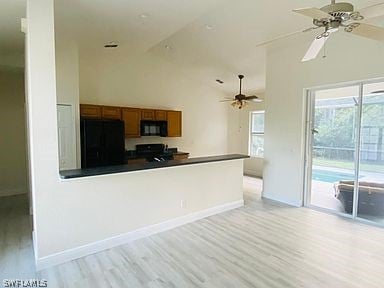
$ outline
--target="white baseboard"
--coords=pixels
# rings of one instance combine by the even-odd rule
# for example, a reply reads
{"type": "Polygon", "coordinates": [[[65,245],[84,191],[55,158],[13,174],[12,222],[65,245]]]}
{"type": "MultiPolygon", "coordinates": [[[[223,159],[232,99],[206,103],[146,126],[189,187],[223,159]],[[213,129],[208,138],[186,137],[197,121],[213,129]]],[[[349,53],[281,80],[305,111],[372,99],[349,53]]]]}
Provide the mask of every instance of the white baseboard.
{"type": "Polygon", "coordinates": [[[262,174],[258,173],[258,171],[250,170],[244,170],[244,173],[242,173],[246,176],[250,176],[254,177],[263,179],[262,178],[263,175],[262,174]]]}
{"type": "Polygon", "coordinates": [[[37,242],[36,237],[35,230],[32,230],[32,241],[34,252],[35,260],[37,257],[37,255],[36,254],[38,250],[37,249],[37,242]]]}
{"type": "Polygon", "coordinates": [[[28,192],[24,189],[11,189],[7,190],[0,190],[0,197],[4,197],[18,195],[25,194],[28,192]]]}
{"type": "Polygon", "coordinates": [[[160,223],[148,226],[126,233],[99,241],[63,251],[58,253],[36,259],[36,269],[40,270],[86,256],[92,254],[108,249],[131,242],[138,239],[145,237],[168,230],[217,214],[244,206],[244,200],[239,200],[233,202],[196,212],[160,223]]]}

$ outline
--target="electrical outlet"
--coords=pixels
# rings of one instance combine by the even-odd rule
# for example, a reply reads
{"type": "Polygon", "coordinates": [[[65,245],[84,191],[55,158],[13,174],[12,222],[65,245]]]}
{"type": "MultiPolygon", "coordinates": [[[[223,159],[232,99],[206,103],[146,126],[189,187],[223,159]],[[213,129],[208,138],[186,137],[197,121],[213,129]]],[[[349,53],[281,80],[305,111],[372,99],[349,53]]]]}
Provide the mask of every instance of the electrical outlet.
{"type": "Polygon", "coordinates": [[[186,201],[185,200],[181,200],[180,204],[181,208],[186,208],[186,201]]]}

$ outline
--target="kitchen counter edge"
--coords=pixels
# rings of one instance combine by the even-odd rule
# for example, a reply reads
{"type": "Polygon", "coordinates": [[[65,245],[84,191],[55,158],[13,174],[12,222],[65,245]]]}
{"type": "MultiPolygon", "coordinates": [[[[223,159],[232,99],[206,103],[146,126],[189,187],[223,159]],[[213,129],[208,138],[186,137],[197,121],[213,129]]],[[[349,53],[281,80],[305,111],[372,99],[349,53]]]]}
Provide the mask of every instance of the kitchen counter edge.
{"type": "Polygon", "coordinates": [[[153,162],[138,164],[114,165],[115,166],[97,167],[95,168],[77,169],[60,171],[60,177],[63,179],[69,179],[102,175],[120,173],[137,171],[171,167],[189,165],[230,160],[245,159],[250,157],[248,155],[236,154],[229,154],[227,155],[223,155],[203,157],[199,157],[180,160],[172,160],[161,162],[153,162]]]}

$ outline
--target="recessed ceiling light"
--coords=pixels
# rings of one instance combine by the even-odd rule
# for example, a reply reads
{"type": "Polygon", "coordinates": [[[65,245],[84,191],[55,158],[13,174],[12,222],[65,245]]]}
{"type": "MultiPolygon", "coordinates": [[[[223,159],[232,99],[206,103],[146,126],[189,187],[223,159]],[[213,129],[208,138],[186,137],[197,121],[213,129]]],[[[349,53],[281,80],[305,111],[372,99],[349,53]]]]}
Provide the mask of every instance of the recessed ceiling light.
{"type": "Polygon", "coordinates": [[[148,14],[142,13],[144,14],[140,14],[139,17],[143,19],[147,18],[150,16],[148,14]]]}
{"type": "Polygon", "coordinates": [[[165,49],[170,50],[174,49],[169,45],[165,45],[165,49]]]}
{"type": "Polygon", "coordinates": [[[109,42],[103,46],[105,47],[103,48],[117,48],[119,46],[117,42],[111,41],[113,42],[109,42]]]}
{"type": "Polygon", "coordinates": [[[206,24],[205,27],[207,30],[213,30],[213,26],[208,24],[206,24]]]}

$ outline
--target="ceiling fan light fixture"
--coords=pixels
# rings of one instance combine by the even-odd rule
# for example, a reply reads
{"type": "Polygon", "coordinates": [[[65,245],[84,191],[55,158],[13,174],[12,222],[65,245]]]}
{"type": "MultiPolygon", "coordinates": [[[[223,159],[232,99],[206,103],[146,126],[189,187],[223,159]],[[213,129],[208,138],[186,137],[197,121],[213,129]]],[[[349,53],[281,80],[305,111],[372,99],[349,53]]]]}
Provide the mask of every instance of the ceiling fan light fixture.
{"type": "Polygon", "coordinates": [[[247,105],[247,102],[245,101],[233,101],[231,105],[235,108],[241,109],[247,105]]]}

